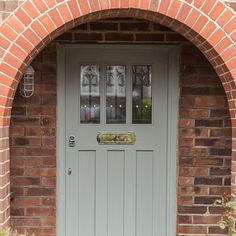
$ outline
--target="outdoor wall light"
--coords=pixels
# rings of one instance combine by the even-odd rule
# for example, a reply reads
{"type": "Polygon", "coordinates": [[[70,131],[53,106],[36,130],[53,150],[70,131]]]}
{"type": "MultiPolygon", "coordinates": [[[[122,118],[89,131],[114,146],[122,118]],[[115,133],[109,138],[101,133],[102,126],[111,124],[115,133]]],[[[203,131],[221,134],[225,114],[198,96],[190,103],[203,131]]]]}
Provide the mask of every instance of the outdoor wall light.
{"type": "Polygon", "coordinates": [[[20,89],[20,93],[22,96],[23,97],[28,98],[32,96],[34,92],[34,77],[35,71],[32,66],[29,66],[23,76],[22,81],[21,79],[20,89]]]}

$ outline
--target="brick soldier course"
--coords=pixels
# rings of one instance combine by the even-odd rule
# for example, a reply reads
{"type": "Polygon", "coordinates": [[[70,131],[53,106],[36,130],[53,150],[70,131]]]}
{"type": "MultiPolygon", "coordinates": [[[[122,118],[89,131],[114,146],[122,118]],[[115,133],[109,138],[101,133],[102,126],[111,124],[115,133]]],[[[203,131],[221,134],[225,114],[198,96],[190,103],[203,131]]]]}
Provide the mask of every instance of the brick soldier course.
{"type": "Polygon", "coordinates": [[[179,120],[178,177],[177,215],[179,235],[212,235],[225,233],[216,226],[222,208],[210,206],[224,191],[235,195],[235,123],[236,31],[236,21],[233,2],[227,2],[232,8],[220,1],[201,0],[189,1],[128,1],[124,0],[116,1],[51,1],[27,0],[2,23],[0,30],[0,94],[1,151],[0,155],[1,167],[0,221],[2,226],[10,225],[10,209],[11,209],[11,225],[21,230],[26,229],[39,235],[55,235],[56,223],[56,156],[55,152],[56,114],[56,43],[124,43],[181,44],[179,120]],[[31,62],[36,70],[36,94],[30,99],[22,99],[16,90],[23,73],[31,62]],[[10,206],[9,186],[16,194],[10,206]],[[8,171],[11,158],[11,172],[8,171]],[[9,151],[9,135],[11,138],[9,151]],[[210,215],[204,215],[209,210],[210,215]]]}

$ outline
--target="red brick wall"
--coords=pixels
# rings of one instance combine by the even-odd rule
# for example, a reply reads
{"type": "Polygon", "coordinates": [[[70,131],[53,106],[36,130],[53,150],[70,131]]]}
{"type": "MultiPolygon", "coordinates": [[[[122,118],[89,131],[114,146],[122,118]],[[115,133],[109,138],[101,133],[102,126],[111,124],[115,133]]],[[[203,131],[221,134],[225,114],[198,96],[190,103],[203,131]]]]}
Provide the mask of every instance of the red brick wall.
{"type": "MultiPolygon", "coordinates": [[[[12,12],[21,4],[26,0],[0,0],[0,23],[6,19],[9,15],[12,12]]],[[[236,10],[236,0],[224,0],[225,3],[230,7],[235,10],[236,10]]]]}
{"type": "Polygon", "coordinates": [[[0,23],[8,17],[8,15],[16,9],[23,1],[13,0],[0,0],[0,23]]]}
{"type": "Polygon", "coordinates": [[[224,92],[219,80],[212,68],[201,53],[191,45],[182,46],[181,64],[180,87],[181,88],[179,114],[180,118],[179,123],[179,158],[178,197],[179,233],[185,234],[199,234],[206,235],[217,234],[221,232],[217,226],[213,226],[220,218],[219,213],[223,210],[218,207],[213,207],[211,204],[225,192],[230,193],[230,176],[231,154],[231,127],[228,109],[224,92]],[[210,215],[203,215],[210,211],[210,215]]]}
{"type": "Polygon", "coordinates": [[[33,97],[26,99],[22,98],[18,92],[15,98],[11,122],[11,189],[14,193],[15,197],[11,206],[12,224],[18,227],[32,227],[35,235],[55,235],[55,220],[56,212],[55,203],[56,181],[56,159],[55,155],[56,113],[56,60],[55,43],[52,43],[36,58],[32,64],[36,71],[35,78],[35,93],[33,97]]]}
{"type": "Polygon", "coordinates": [[[23,99],[17,94],[12,112],[11,129],[11,188],[15,195],[11,208],[12,224],[15,228],[22,229],[26,228],[38,235],[55,235],[56,211],[55,203],[56,173],[55,141],[56,101],[56,42],[79,43],[152,43],[156,44],[167,43],[179,44],[181,48],[181,64],[180,85],[181,89],[179,115],[179,150],[178,163],[179,167],[178,188],[178,231],[180,235],[197,234],[208,235],[221,233],[216,225],[222,208],[210,206],[216,198],[220,197],[222,193],[230,191],[231,131],[228,108],[224,91],[217,76],[208,62],[198,50],[181,36],[160,25],[127,19],[119,19],[92,23],[78,27],[72,31],[65,33],[47,47],[33,62],[33,66],[36,70],[36,88],[35,95],[29,99],[23,99]],[[209,216],[204,215],[207,211],[211,212],[209,216]]]}

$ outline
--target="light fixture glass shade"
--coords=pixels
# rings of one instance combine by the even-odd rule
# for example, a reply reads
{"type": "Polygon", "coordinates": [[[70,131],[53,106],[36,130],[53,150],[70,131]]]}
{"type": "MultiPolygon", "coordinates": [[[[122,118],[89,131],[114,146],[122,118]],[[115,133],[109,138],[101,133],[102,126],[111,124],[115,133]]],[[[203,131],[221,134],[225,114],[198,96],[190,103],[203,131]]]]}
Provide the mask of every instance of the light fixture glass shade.
{"type": "Polygon", "coordinates": [[[35,72],[32,66],[29,66],[24,74],[20,84],[20,93],[23,97],[28,98],[32,96],[34,92],[34,76],[35,72]]]}

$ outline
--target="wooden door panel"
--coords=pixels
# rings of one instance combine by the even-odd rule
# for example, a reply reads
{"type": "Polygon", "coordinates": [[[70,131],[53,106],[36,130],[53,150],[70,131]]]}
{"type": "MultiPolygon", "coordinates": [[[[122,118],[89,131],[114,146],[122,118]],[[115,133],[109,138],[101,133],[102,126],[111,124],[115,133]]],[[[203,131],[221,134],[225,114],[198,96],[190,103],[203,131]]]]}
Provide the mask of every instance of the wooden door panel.
{"type": "Polygon", "coordinates": [[[137,181],[136,198],[136,217],[137,221],[136,224],[136,228],[137,236],[152,236],[153,224],[153,211],[156,211],[153,208],[153,201],[156,201],[156,199],[153,199],[153,171],[155,171],[155,167],[153,161],[153,151],[137,151],[136,154],[137,164],[137,168],[136,172],[137,178],[136,183],[137,181]]]}
{"type": "Polygon", "coordinates": [[[125,159],[125,152],[123,151],[109,151],[107,152],[108,160],[108,166],[107,164],[108,170],[107,169],[108,174],[107,178],[108,190],[108,200],[107,205],[108,203],[108,235],[113,236],[119,236],[123,234],[124,226],[124,183],[125,179],[124,172],[125,165],[124,167],[125,159]]]}
{"type": "Polygon", "coordinates": [[[79,151],[78,160],[78,180],[73,184],[78,185],[78,199],[76,199],[78,202],[78,225],[79,235],[95,235],[95,198],[96,184],[95,180],[96,156],[96,151],[79,151]]]}

